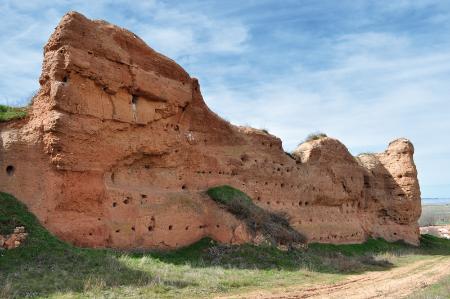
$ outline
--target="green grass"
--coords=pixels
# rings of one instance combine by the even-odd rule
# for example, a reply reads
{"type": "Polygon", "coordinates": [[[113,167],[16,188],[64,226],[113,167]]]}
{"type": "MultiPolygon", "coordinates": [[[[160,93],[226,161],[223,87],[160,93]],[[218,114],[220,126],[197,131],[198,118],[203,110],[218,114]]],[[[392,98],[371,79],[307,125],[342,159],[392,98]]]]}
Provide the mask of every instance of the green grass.
{"type": "Polygon", "coordinates": [[[266,241],[273,245],[296,246],[306,242],[306,238],[290,226],[289,222],[285,215],[277,214],[268,211],[253,203],[253,200],[241,191],[229,186],[225,185],[209,189],[207,193],[211,198],[237,217],[246,223],[248,230],[252,232],[254,236],[259,235],[266,241]]]}
{"type": "Polygon", "coordinates": [[[369,270],[377,270],[382,271],[417,258],[425,258],[429,255],[450,254],[450,242],[429,236],[422,237],[422,246],[416,248],[400,243],[391,243],[381,240],[369,240],[366,244],[354,245],[330,245],[312,244],[308,250],[298,250],[282,251],[272,246],[244,245],[240,246],[220,245],[209,239],[204,239],[188,247],[170,252],[158,252],[130,253],[111,250],[77,248],[59,240],[42,227],[34,216],[27,211],[26,207],[8,194],[0,193],[0,217],[2,233],[10,233],[15,226],[24,225],[30,236],[18,249],[0,251],[0,298],[21,298],[25,297],[46,298],[84,298],[88,297],[129,298],[203,298],[225,293],[234,293],[251,290],[314,283],[330,283],[343,279],[350,273],[359,273],[369,270]]]}
{"type": "Polygon", "coordinates": [[[0,122],[4,122],[16,119],[21,119],[27,116],[27,109],[25,108],[19,108],[2,105],[0,105],[0,122]]]}
{"type": "Polygon", "coordinates": [[[443,279],[437,283],[426,287],[418,292],[406,298],[411,299],[445,299],[450,298],[450,276],[443,279]]]}

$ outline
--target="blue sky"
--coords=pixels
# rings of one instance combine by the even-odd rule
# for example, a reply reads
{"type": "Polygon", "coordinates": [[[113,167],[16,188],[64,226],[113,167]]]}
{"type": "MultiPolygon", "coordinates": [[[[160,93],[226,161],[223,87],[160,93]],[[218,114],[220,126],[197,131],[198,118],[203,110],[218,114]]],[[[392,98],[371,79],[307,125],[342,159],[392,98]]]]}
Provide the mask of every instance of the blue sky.
{"type": "Polygon", "coordinates": [[[23,105],[38,87],[43,46],[61,17],[69,10],[76,10],[93,19],[104,19],[135,32],[156,50],[176,60],[193,76],[199,78],[205,100],[214,111],[233,123],[267,129],[282,139],[284,148],[290,151],[311,132],[322,131],[346,144],[352,153],[384,151],[389,141],[399,137],[407,137],[415,144],[416,158],[423,197],[450,197],[450,1],[415,0],[357,1],[288,1],[241,1],[101,1],[54,0],[18,1],[2,0],[0,4],[0,104],[23,105]]]}

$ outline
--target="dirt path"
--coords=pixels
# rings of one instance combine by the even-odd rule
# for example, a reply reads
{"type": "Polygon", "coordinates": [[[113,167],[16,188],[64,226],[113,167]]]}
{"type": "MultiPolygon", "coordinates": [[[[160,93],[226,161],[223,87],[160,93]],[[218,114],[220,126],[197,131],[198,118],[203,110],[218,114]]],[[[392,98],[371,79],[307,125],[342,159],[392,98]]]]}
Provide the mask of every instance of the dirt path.
{"type": "Polygon", "coordinates": [[[261,291],[235,296],[229,298],[281,298],[285,299],[304,298],[351,298],[355,299],[370,298],[401,298],[410,294],[415,291],[434,283],[446,276],[450,275],[450,257],[437,256],[426,260],[419,261],[387,271],[368,272],[363,274],[349,276],[346,280],[340,282],[332,285],[316,285],[305,287],[297,287],[286,289],[278,289],[267,291],[261,291]]]}

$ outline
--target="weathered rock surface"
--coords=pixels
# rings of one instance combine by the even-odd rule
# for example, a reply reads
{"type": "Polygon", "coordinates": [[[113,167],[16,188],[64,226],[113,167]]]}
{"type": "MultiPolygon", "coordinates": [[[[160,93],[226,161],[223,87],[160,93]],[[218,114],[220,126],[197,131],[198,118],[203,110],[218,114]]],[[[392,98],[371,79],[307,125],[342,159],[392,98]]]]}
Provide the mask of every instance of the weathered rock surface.
{"type": "Polygon", "coordinates": [[[202,98],[197,80],[191,77],[175,62],[151,49],[133,33],[102,21],[92,21],[72,11],[64,17],[46,45],[42,74],[40,80],[41,88],[33,102],[29,119],[0,125],[0,190],[13,194],[30,208],[47,228],[61,238],[81,246],[127,248],[173,248],[190,244],[206,236],[228,243],[249,242],[251,238],[244,224],[209,200],[204,191],[213,186],[228,184],[249,194],[259,206],[272,211],[286,214],[292,226],[306,236],[310,242],[345,243],[363,242],[367,237],[382,237],[389,241],[404,240],[417,245],[419,236],[417,220],[421,212],[419,187],[413,157],[413,146],[407,139],[392,141],[385,153],[352,157],[344,145],[332,138],[325,138],[301,144],[291,157],[284,153],[280,139],[260,130],[233,126],[209,110],[202,98]]]}
{"type": "Polygon", "coordinates": [[[432,226],[420,227],[420,233],[423,234],[427,234],[435,236],[441,238],[450,239],[450,225],[443,225],[439,226],[432,226]]]}
{"type": "Polygon", "coordinates": [[[15,228],[12,234],[4,236],[0,234],[0,249],[13,249],[19,247],[26,239],[28,235],[25,231],[25,227],[21,226],[15,228]]]}

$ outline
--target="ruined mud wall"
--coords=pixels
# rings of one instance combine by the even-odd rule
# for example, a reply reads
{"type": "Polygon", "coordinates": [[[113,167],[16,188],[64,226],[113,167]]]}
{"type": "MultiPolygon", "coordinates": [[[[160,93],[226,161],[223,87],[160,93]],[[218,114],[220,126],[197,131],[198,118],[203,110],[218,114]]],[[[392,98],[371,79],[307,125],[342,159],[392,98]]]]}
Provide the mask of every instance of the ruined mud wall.
{"type": "Polygon", "coordinates": [[[228,243],[240,243],[252,241],[244,225],[208,198],[203,191],[214,186],[227,184],[246,192],[262,208],[287,215],[292,226],[306,236],[310,242],[343,243],[363,242],[369,237],[382,237],[390,241],[401,240],[417,244],[419,235],[417,221],[420,214],[420,193],[413,158],[413,146],[407,139],[392,141],[385,153],[352,157],[343,144],[333,138],[324,138],[299,145],[292,157],[284,152],[279,138],[256,129],[233,126],[210,111],[203,101],[197,80],[191,77],[175,62],[151,49],[133,33],[102,21],[92,21],[77,13],[72,12],[65,15],[46,45],[39,94],[34,98],[29,119],[0,125],[0,190],[11,193],[26,204],[48,229],[63,239],[82,246],[128,248],[174,248],[190,244],[206,236],[228,243]]]}

